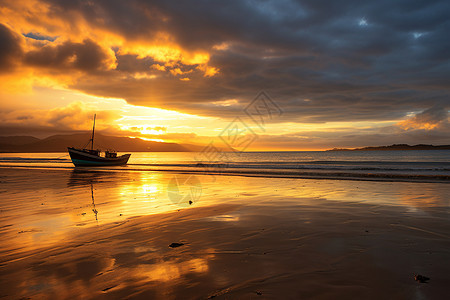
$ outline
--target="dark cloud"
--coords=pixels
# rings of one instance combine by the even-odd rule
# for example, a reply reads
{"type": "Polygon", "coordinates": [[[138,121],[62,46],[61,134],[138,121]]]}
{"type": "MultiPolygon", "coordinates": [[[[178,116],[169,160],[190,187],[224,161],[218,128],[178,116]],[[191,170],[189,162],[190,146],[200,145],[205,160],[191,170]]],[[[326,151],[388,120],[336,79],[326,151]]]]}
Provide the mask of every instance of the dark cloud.
{"type": "Polygon", "coordinates": [[[147,58],[141,59],[136,56],[138,55],[121,55],[116,53],[117,61],[117,65],[116,70],[126,73],[145,72],[149,72],[152,65],[156,63],[152,58],[147,58]]]}
{"type": "Polygon", "coordinates": [[[49,44],[42,47],[40,49],[27,52],[24,60],[26,64],[41,67],[58,69],[62,70],[69,69],[78,69],[84,71],[90,71],[102,69],[107,69],[110,62],[108,53],[92,40],[87,39],[80,43],[76,43],[69,41],[57,45],[49,44]]]}
{"type": "MultiPolygon", "coordinates": [[[[426,110],[416,115],[415,117],[418,122],[426,122],[431,123],[445,121],[448,119],[448,108],[436,106],[426,110]]],[[[449,102],[448,107],[450,107],[450,103],[449,102]]]]}
{"type": "MultiPolygon", "coordinates": [[[[187,49],[205,49],[211,52],[210,65],[220,68],[220,74],[212,78],[192,75],[190,83],[180,82],[179,78],[161,75],[157,78],[137,80],[115,79],[116,87],[111,89],[110,81],[98,79],[78,82],[74,87],[96,94],[121,97],[134,104],[159,105],[209,115],[234,116],[241,107],[216,107],[209,102],[235,98],[243,103],[250,101],[259,90],[268,90],[285,110],[284,120],[304,122],[383,120],[400,118],[410,111],[420,111],[448,101],[450,74],[448,33],[450,29],[450,4],[446,1],[338,1],[229,1],[212,3],[208,1],[137,1],[125,2],[119,1],[98,1],[94,7],[87,1],[51,2],[54,13],[65,14],[69,11],[80,12],[91,25],[114,31],[131,40],[141,40],[154,36],[157,31],[169,32],[176,43],[187,49]],[[221,51],[213,48],[220,44],[225,45],[221,51]]],[[[120,71],[133,72],[149,72],[150,60],[123,56],[118,58],[120,71]]]]}
{"type": "Polygon", "coordinates": [[[0,23],[0,72],[5,72],[10,70],[20,59],[22,52],[20,42],[20,38],[6,26],[0,23]]]}
{"type": "MultiPolygon", "coordinates": [[[[423,111],[431,107],[443,107],[449,102],[450,74],[450,40],[447,35],[450,30],[450,1],[405,0],[393,1],[388,0],[372,1],[279,0],[189,1],[133,0],[129,1],[109,0],[89,1],[81,0],[67,1],[47,0],[50,17],[61,18],[72,24],[76,33],[82,29],[76,27],[80,18],[91,27],[114,33],[124,38],[125,43],[151,40],[160,32],[169,33],[171,42],[189,51],[207,51],[210,55],[209,65],[221,70],[215,76],[207,77],[194,65],[183,65],[180,61],[164,71],[159,71],[151,66],[160,63],[153,58],[120,53],[120,45],[115,50],[118,64],[116,69],[88,74],[74,83],[71,87],[94,95],[123,98],[133,104],[155,106],[199,114],[233,118],[262,90],[267,90],[284,111],[283,117],[273,121],[314,122],[399,120],[409,113],[423,111]],[[216,105],[212,102],[237,98],[239,104],[227,106],[216,105]],[[184,71],[191,81],[181,81],[181,76],[169,72],[176,68],[184,71]]],[[[67,42],[57,46],[49,45],[26,55],[26,62],[37,66],[57,68],[66,67],[87,71],[101,69],[105,53],[94,41],[87,40],[82,43],[67,42]]]]}

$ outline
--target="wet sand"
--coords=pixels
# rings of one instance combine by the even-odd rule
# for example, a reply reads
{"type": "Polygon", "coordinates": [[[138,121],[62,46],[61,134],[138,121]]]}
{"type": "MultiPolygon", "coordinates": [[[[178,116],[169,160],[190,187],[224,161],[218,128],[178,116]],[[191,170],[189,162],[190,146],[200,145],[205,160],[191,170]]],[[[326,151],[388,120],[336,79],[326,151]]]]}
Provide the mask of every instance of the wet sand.
{"type": "Polygon", "coordinates": [[[377,182],[195,175],[188,175],[159,172],[103,172],[37,169],[0,168],[0,299],[121,299],[310,299],[444,299],[450,285],[450,184],[441,183],[377,182]],[[431,279],[426,283],[414,281],[414,274],[423,274],[431,279]],[[180,247],[170,248],[170,243],[182,243],[180,247]]]}

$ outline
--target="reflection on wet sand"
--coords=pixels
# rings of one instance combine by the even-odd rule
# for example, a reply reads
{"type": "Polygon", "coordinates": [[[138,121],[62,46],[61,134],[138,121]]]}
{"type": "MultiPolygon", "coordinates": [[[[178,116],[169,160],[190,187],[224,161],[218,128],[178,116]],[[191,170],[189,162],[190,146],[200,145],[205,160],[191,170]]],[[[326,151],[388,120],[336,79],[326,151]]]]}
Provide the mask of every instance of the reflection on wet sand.
{"type": "Polygon", "coordinates": [[[372,298],[389,296],[393,298],[439,298],[450,283],[447,274],[450,267],[450,228],[447,184],[385,183],[283,179],[252,178],[218,176],[214,182],[207,176],[200,176],[203,197],[187,208],[177,206],[168,198],[167,187],[173,176],[169,173],[145,172],[120,172],[12,170],[1,174],[4,188],[0,224],[0,237],[8,242],[0,245],[0,296],[7,298],[91,299],[144,298],[160,299],[201,298],[299,298],[372,298]],[[411,278],[413,273],[422,273],[431,278],[430,285],[420,285],[411,278]],[[175,242],[184,244],[176,249],[168,246],[175,242]],[[35,189],[23,185],[35,181],[35,189]],[[431,205],[426,204],[427,197],[434,199],[431,205]]]}
{"type": "Polygon", "coordinates": [[[95,215],[95,218],[98,223],[98,212],[95,206],[95,201],[94,196],[93,185],[91,182],[91,190],[92,204],[93,208],[92,210],[95,215]]]}
{"type": "Polygon", "coordinates": [[[413,210],[420,210],[427,211],[431,208],[444,207],[450,207],[450,197],[442,196],[450,191],[450,186],[449,188],[447,183],[442,185],[438,185],[431,188],[429,187],[425,187],[418,191],[406,186],[400,186],[399,188],[400,192],[399,201],[401,204],[409,207],[413,210]]]}
{"type": "MultiPolygon", "coordinates": [[[[39,297],[53,295],[57,298],[96,298],[103,294],[115,295],[120,298],[126,295],[161,292],[160,298],[166,298],[165,294],[178,285],[186,281],[186,277],[197,277],[209,271],[208,262],[214,258],[214,249],[207,248],[199,253],[189,253],[189,242],[185,247],[178,249],[172,249],[167,246],[173,239],[177,240],[184,235],[181,230],[184,226],[178,227],[174,232],[170,227],[177,222],[179,217],[193,218],[188,214],[170,214],[159,216],[149,216],[145,222],[133,222],[128,226],[118,223],[111,224],[102,228],[87,228],[81,231],[74,232],[66,239],[50,247],[44,247],[27,255],[18,261],[3,262],[0,278],[4,279],[0,285],[2,291],[9,295],[15,295],[19,297],[39,297]],[[164,290],[160,284],[165,284],[164,290]]],[[[204,215],[209,215],[212,211],[206,211],[204,215]]],[[[202,217],[201,213],[197,216],[202,217]]]]}
{"type": "Polygon", "coordinates": [[[167,199],[165,185],[165,179],[162,175],[152,172],[143,173],[139,172],[120,172],[81,170],[75,169],[71,174],[67,186],[76,191],[88,189],[92,186],[92,191],[97,203],[96,209],[101,208],[101,222],[106,223],[113,221],[117,221],[118,216],[122,219],[137,215],[146,215],[170,211],[175,209],[167,199]]]}

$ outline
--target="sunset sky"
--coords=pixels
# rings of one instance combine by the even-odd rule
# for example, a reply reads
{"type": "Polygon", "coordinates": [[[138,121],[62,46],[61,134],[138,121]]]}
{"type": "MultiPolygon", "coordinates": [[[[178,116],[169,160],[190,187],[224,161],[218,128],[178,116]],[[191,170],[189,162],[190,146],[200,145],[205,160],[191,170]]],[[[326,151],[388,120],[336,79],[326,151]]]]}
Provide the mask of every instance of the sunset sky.
{"type": "Polygon", "coordinates": [[[246,150],[306,150],[383,145],[398,143],[450,144],[450,1],[400,0],[359,1],[283,0],[257,1],[246,0],[226,1],[152,1],[146,0],[114,1],[0,0],[0,136],[30,135],[42,138],[56,134],[76,133],[90,129],[93,114],[97,113],[99,131],[110,135],[139,137],[152,140],[207,145],[238,119],[258,137],[246,150]],[[262,91],[278,109],[260,125],[244,110],[262,91]]]}

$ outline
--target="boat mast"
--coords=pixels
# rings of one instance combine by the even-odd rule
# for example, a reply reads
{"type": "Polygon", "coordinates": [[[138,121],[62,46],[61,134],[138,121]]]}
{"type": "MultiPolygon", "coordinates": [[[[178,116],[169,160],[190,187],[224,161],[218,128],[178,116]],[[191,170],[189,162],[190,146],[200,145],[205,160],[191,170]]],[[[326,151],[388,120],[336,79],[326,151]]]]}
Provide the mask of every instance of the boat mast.
{"type": "Polygon", "coordinates": [[[96,114],[94,114],[94,118],[93,127],[91,141],[91,150],[93,150],[94,146],[93,148],[94,144],[94,134],[95,124],[96,114]]]}

